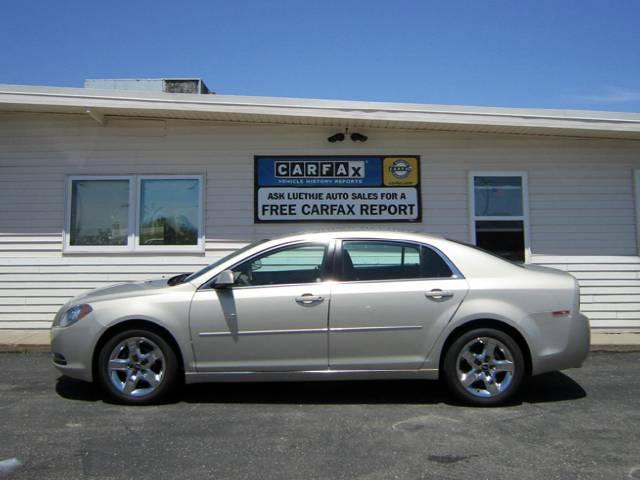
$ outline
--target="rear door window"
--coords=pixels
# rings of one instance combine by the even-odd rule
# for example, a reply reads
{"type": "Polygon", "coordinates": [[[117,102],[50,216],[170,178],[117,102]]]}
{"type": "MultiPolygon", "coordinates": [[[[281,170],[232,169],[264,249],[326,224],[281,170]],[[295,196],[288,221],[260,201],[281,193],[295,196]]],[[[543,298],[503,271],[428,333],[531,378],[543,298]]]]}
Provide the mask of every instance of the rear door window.
{"type": "Polygon", "coordinates": [[[452,272],[440,255],[430,248],[410,243],[387,241],[349,240],[342,242],[342,256],[341,281],[361,281],[407,279],[432,278],[447,278],[452,276],[452,272]]]}

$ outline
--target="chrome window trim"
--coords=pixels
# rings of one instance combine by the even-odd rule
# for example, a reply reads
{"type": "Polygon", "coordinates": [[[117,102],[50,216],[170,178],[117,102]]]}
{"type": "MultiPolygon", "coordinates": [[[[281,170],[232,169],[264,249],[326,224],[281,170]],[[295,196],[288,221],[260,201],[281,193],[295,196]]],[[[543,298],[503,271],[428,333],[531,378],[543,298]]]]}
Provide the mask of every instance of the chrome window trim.
{"type": "MultiPolygon", "coordinates": [[[[335,240],[332,238],[327,240],[319,240],[315,241],[303,240],[298,240],[276,245],[260,251],[243,258],[235,263],[218,272],[200,286],[197,290],[206,289],[214,289],[211,285],[219,273],[224,270],[232,270],[239,265],[245,262],[261,256],[275,250],[291,246],[307,244],[314,245],[324,245],[325,249],[325,257],[322,259],[325,264],[331,255],[335,240]]],[[[303,285],[317,285],[327,283],[327,280],[320,282],[262,285],[232,286],[227,288],[234,289],[262,288],[269,287],[277,287],[303,285]]]]}
{"type": "Polygon", "coordinates": [[[360,237],[341,237],[334,239],[341,242],[340,247],[340,254],[342,254],[343,248],[342,243],[346,241],[369,241],[393,243],[407,243],[431,249],[440,257],[451,270],[452,275],[448,277],[426,277],[399,279],[360,280],[341,281],[340,279],[334,283],[358,283],[385,282],[433,280],[443,280],[464,279],[465,277],[456,266],[441,250],[436,247],[426,243],[414,240],[395,239],[360,237]]]}
{"type": "MultiPolygon", "coordinates": [[[[326,257],[331,257],[336,251],[336,242],[353,241],[372,241],[385,242],[406,243],[431,249],[442,259],[452,272],[452,275],[448,277],[428,277],[397,279],[363,280],[343,281],[342,280],[330,279],[321,282],[305,283],[296,283],[269,285],[241,286],[236,286],[228,287],[234,290],[239,289],[262,288],[271,288],[287,286],[295,286],[316,285],[330,283],[342,284],[357,283],[403,282],[412,281],[447,280],[466,279],[456,266],[441,250],[434,246],[426,243],[414,240],[394,239],[363,237],[337,237],[332,239],[311,241],[307,240],[298,240],[273,246],[261,251],[248,256],[225,268],[225,270],[232,270],[240,264],[267,253],[278,249],[290,246],[304,244],[324,244],[327,249],[326,257]]],[[[206,289],[213,289],[211,285],[219,272],[200,286],[197,290],[206,289]]]]}

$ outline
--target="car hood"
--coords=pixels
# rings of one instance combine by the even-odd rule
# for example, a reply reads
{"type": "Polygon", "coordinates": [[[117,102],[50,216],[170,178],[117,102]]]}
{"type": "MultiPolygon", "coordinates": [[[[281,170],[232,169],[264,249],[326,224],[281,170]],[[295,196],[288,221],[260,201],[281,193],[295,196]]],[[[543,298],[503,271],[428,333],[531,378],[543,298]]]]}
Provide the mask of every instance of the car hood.
{"type": "Polygon", "coordinates": [[[136,296],[156,293],[157,291],[169,288],[167,284],[168,279],[164,278],[150,280],[137,282],[121,283],[95,289],[75,297],[68,302],[67,305],[81,303],[87,303],[104,300],[132,297],[136,296]]]}

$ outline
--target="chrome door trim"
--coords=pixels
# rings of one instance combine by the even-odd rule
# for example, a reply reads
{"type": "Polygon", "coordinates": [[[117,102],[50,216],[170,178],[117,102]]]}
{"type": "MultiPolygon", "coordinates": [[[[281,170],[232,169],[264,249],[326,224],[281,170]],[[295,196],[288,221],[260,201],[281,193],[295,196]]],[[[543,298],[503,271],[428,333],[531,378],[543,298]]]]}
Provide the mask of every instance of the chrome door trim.
{"type": "Polygon", "coordinates": [[[233,332],[203,332],[199,333],[199,337],[231,336],[265,335],[282,334],[316,333],[325,333],[329,330],[326,328],[322,328],[312,329],[308,328],[306,329],[292,329],[270,330],[264,330],[250,331],[252,330],[233,332]]]}
{"type": "Polygon", "coordinates": [[[251,330],[234,332],[203,332],[199,333],[199,337],[233,336],[236,335],[240,336],[245,335],[262,335],[285,334],[316,333],[336,332],[371,331],[405,330],[416,330],[424,328],[418,325],[408,325],[406,326],[374,326],[352,327],[341,327],[308,329],[290,329],[268,330],[251,330]]]}
{"type": "Polygon", "coordinates": [[[329,328],[329,332],[334,332],[338,333],[342,332],[365,331],[377,331],[400,330],[416,330],[424,328],[419,325],[408,325],[406,326],[374,326],[352,327],[333,327],[329,328]]]}
{"type": "Polygon", "coordinates": [[[302,371],[298,370],[288,371],[279,370],[275,371],[241,371],[185,372],[185,380],[187,384],[207,382],[241,382],[249,380],[256,381],[309,381],[375,379],[438,379],[439,369],[434,369],[394,370],[312,370],[302,371]]]}
{"type": "Polygon", "coordinates": [[[266,371],[223,371],[201,372],[186,372],[186,375],[192,376],[209,375],[223,376],[232,375],[261,375],[284,374],[299,374],[328,375],[346,373],[366,373],[387,372],[392,373],[411,372],[415,373],[422,372],[436,372],[440,370],[433,368],[421,368],[419,369],[378,369],[374,370],[358,369],[337,370],[333,369],[319,370],[288,370],[266,371]]]}

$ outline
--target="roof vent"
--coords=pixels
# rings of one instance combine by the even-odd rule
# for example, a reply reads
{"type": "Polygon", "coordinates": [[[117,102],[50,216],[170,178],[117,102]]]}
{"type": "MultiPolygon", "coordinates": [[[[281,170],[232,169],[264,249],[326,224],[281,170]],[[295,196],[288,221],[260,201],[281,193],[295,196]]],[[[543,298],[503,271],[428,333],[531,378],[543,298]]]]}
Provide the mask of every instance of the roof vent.
{"type": "Polygon", "coordinates": [[[168,79],[87,79],[84,83],[84,87],[89,89],[141,91],[173,93],[202,94],[213,94],[202,80],[197,78],[170,78],[168,79]]]}

